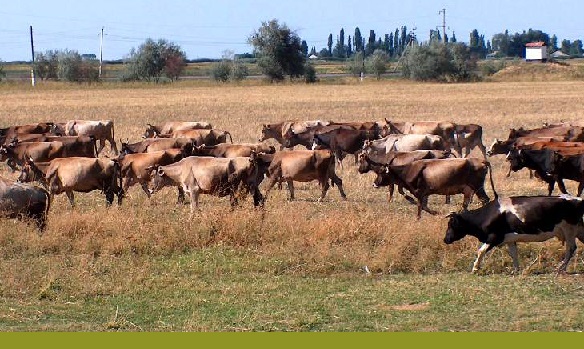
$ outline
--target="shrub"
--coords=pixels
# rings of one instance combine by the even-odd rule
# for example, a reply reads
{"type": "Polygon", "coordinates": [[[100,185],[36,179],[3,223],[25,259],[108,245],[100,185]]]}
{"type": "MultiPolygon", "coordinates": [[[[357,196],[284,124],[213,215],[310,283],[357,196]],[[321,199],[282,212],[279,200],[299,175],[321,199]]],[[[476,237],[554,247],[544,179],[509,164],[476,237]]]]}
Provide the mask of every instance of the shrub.
{"type": "Polygon", "coordinates": [[[433,43],[430,45],[414,46],[406,52],[401,68],[403,76],[412,80],[427,81],[431,80],[446,81],[466,81],[471,80],[476,77],[473,72],[476,67],[476,60],[471,57],[469,48],[463,43],[433,43]]]}
{"type": "Polygon", "coordinates": [[[314,83],[317,81],[316,70],[312,64],[310,63],[306,63],[304,69],[304,78],[306,83],[314,83]]]}

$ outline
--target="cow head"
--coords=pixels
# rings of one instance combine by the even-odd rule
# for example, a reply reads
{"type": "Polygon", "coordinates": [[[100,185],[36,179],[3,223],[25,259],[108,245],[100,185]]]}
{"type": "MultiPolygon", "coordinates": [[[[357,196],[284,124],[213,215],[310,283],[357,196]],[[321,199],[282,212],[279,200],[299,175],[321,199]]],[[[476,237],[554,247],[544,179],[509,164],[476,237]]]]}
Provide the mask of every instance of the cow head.
{"type": "Polygon", "coordinates": [[[506,159],[510,164],[510,169],[515,172],[520,170],[525,167],[525,163],[524,163],[522,155],[522,151],[519,149],[511,149],[508,153],[506,157],[506,159]]]}
{"type": "Polygon", "coordinates": [[[447,229],[443,242],[447,244],[451,244],[463,238],[467,235],[465,227],[464,220],[460,214],[455,213],[451,213],[446,217],[449,218],[447,229]]]}
{"type": "Polygon", "coordinates": [[[45,181],[44,173],[42,172],[34,162],[32,158],[26,157],[22,167],[21,172],[17,180],[19,182],[24,183],[36,181],[40,181],[42,183],[46,182],[45,181]]]}
{"type": "Polygon", "coordinates": [[[166,186],[174,185],[173,181],[165,174],[163,166],[155,165],[147,168],[147,170],[151,171],[149,186],[149,190],[150,194],[154,194],[166,186]]]}
{"type": "Polygon", "coordinates": [[[148,123],[147,126],[147,127],[142,138],[154,138],[156,135],[156,128],[152,125],[148,123]]]}
{"type": "Polygon", "coordinates": [[[359,163],[358,171],[361,175],[362,174],[369,172],[371,170],[370,165],[367,158],[367,154],[365,152],[361,152],[358,156],[358,165],[359,163]]]}
{"type": "Polygon", "coordinates": [[[488,148],[486,152],[486,155],[490,157],[491,156],[498,154],[504,154],[508,153],[509,149],[507,142],[501,141],[496,138],[495,138],[492,143],[488,148]]]}

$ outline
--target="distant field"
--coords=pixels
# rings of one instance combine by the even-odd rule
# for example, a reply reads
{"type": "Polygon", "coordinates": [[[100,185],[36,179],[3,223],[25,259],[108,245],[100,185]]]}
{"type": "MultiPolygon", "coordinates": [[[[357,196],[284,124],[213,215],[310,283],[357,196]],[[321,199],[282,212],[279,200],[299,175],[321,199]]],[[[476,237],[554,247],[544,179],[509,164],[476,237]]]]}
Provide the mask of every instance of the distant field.
{"type": "MultiPolygon", "coordinates": [[[[442,241],[446,226],[445,214],[460,209],[461,196],[445,206],[443,197],[432,197],[429,204],[441,213],[415,221],[415,208],[398,195],[388,205],[386,189],[372,189],[373,174],[359,175],[349,157],[338,171],[349,199],[343,202],[333,186],[322,203],[316,202],[319,190],[316,183],[297,184],[297,201],[287,202],[287,191],[272,190],[264,212],[254,209],[249,199],[231,213],[227,199],[202,196],[202,210],[189,220],[189,206],[176,206],[176,190],[164,190],[149,201],[139,187],[131,188],[122,206],[106,209],[102,193],[76,194],[77,208],[71,209],[65,196],[55,197],[46,233],[40,238],[33,227],[14,220],[0,219],[0,331],[453,331],[579,331],[584,330],[583,247],[580,243],[567,276],[554,277],[553,272],[564,251],[559,241],[518,245],[524,275],[511,276],[512,262],[505,249],[497,249],[486,259],[482,275],[468,275],[478,244],[470,237],[447,247],[442,241]]],[[[583,121],[584,81],[503,82],[445,84],[345,79],[333,83],[311,85],[287,83],[271,85],[257,80],[225,85],[202,81],[185,81],[167,85],[103,83],[91,86],[59,83],[41,83],[34,89],[26,84],[0,84],[0,127],[40,121],[60,121],[74,118],[115,120],[116,139],[138,141],[146,124],[170,120],[203,120],[232,133],[236,142],[256,142],[263,124],[290,119],[352,121],[389,119],[398,121],[439,120],[482,124],[485,144],[507,136],[510,127],[538,127],[544,122],[583,121]]],[[[506,178],[507,166],[502,157],[493,158],[495,184],[500,195],[546,194],[546,186],[523,171],[506,178]]],[[[0,165],[0,175],[14,178],[5,165],[0,165]]],[[[577,186],[569,181],[567,189],[573,193],[577,186]]]]}

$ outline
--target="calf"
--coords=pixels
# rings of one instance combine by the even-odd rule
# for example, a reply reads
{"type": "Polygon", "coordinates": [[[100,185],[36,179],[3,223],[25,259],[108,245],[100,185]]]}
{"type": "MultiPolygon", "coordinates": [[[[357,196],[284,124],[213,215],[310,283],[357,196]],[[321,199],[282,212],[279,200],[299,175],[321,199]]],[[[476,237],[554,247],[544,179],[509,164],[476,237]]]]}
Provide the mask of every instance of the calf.
{"type": "Polygon", "coordinates": [[[483,245],[479,248],[476,259],[473,265],[472,272],[477,272],[486,253],[493,248],[507,243],[509,252],[512,258],[515,271],[519,271],[516,242],[536,242],[548,240],[554,236],[566,244],[564,259],[558,266],[557,272],[564,272],[576,249],[576,238],[584,243],[584,229],[582,218],[584,211],[584,203],[581,199],[564,196],[560,197],[540,196],[517,196],[506,198],[497,198],[480,208],[462,213],[454,213],[449,215],[448,227],[444,239],[445,244],[450,244],[461,239],[467,235],[476,237],[483,245]]]}
{"type": "Polygon", "coordinates": [[[337,185],[340,194],[343,199],[346,199],[346,195],[343,189],[342,180],[335,174],[335,162],[334,155],[328,150],[292,150],[276,152],[273,156],[267,172],[268,178],[268,182],[265,196],[267,197],[270,190],[277,182],[285,181],[287,182],[290,195],[290,200],[294,200],[294,181],[307,182],[317,180],[321,187],[321,195],[319,201],[323,200],[330,186],[329,179],[333,185],[337,185]]]}
{"type": "Polygon", "coordinates": [[[47,216],[51,202],[49,193],[44,189],[28,184],[14,182],[0,177],[0,216],[11,218],[21,218],[25,217],[34,220],[38,228],[41,232],[45,230],[47,216]]]}
{"type": "Polygon", "coordinates": [[[397,184],[402,186],[412,193],[417,200],[418,204],[417,218],[420,219],[422,210],[432,214],[438,213],[428,208],[427,203],[429,195],[436,194],[445,195],[464,194],[463,209],[466,210],[475,193],[484,205],[489,199],[484,188],[484,184],[487,172],[491,165],[486,161],[475,158],[453,158],[451,159],[435,159],[419,160],[403,166],[387,166],[387,172],[397,184]]]}
{"type": "Polygon", "coordinates": [[[326,132],[314,133],[312,149],[330,149],[341,164],[345,154],[354,154],[355,159],[355,163],[357,163],[358,152],[361,152],[366,140],[372,140],[378,138],[379,133],[378,131],[343,129],[337,129],[326,132]]]}

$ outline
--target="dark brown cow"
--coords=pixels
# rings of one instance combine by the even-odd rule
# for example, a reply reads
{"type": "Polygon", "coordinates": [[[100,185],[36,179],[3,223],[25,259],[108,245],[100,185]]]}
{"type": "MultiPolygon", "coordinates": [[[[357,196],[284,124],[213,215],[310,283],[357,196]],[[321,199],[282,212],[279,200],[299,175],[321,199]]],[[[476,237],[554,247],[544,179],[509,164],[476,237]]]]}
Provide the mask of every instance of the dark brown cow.
{"type": "Polygon", "coordinates": [[[49,133],[54,124],[55,123],[49,122],[42,123],[38,123],[23,125],[12,126],[5,128],[0,128],[0,145],[5,143],[10,142],[16,137],[28,134],[40,134],[49,133]]]}
{"type": "Polygon", "coordinates": [[[152,138],[156,137],[161,134],[171,134],[175,131],[181,130],[198,129],[211,129],[213,128],[211,124],[207,122],[195,122],[173,121],[169,121],[159,125],[155,125],[147,124],[147,127],[143,136],[143,138],[152,138]]]}
{"type": "Polygon", "coordinates": [[[238,204],[237,193],[243,191],[247,193],[252,192],[255,206],[262,204],[263,199],[258,187],[258,169],[255,157],[219,158],[190,156],[170,165],[160,166],[153,170],[152,179],[150,184],[151,192],[154,193],[166,186],[179,186],[190,195],[191,214],[198,208],[199,194],[209,194],[221,197],[230,196],[230,202],[232,207],[238,204]]]}
{"type": "MultiPolygon", "coordinates": [[[[151,195],[148,186],[151,179],[152,168],[158,166],[162,166],[171,164],[181,160],[183,156],[181,149],[169,149],[153,152],[129,154],[121,156],[117,159],[120,169],[122,180],[122,189],[125,194],[130,187],[136,184],[140,184],[143,190],[150,199],[151,195]]],[[[184,202],[184,193],[179,186],[178,202],[184,202]]]]}
{"type": "MultiPolygon", "coordinates": [[[[388,200],[390,203],[393,196],[395,183],[392,176],[388,175],[386,168],[387,165],[400,166],[406,165],[418,160],[427,159],[443,159],[451,156],[450,151],[438,150],[417,150],[419,151],[401,152],[377,153],[368,153],[364,152],[359,155],[359,163],[358,172],[362,174],[372,171],[377,174],[373,186],[377,188],[383,186],[388,186],[389,191],[388,200]]],[[[398,185],[398,192],[404,196],[413,203],[410,197],[405,194],[401,185],[398,185]]]]}
{"type": "Polygon", "coordinates": [[[203,145],[195,147],[192,155],[199,156],[207,156],[228,158],[239,157],[248,157],[252,155],[252,153],[259,153],[272,154],[276,152],[275,148],[264,143],[248,144],[236,144],[222,143],[217,145],[211,146],[203,145]]]}
{"type": "Polygon", "coordinates": [[[342,181],[335,173],[335,159],[330,150],[292,150],[290,151],[281,151],[274,154],[267,172],[268,180],[265,196],[267,197],[268,193],[275,184],[283,181],[287,182],[290,195],[290,200],[294,200],[294,181],[309,182],[314,180],[318,181],[322,189],[319,201],[323,200],[330,186],[329,180],[338,187],[339,192],[342,198],[346,200],[346,195],[343,190],[342,181]]]}
{"type": "Polygon", "coordinates": [[[89,192],[95,190],[100,190],[105,194],[107,206],[113,203],[114,195],[117,195],[118,201],[118,205],[121,205],[123,194],[120,182],[121,180],[119,164],[112,159],[100,158],[70,157],[68,158],[59,158],[51,160],[48,164],[42,167],[38,166],[32,161],[27,161],[26,165],[23,169],[20,179],[24,181],[39,180],[49,191],[51,196],[66,193],[72,207],[75,205],[74,200],[74,192],[89,192]]]}
{"type": "Polygon", "coordinates": [[[370,140],[377,139],[379,135],[378,129],[370,130],[362,130],[344,129],[340,128],[324,132],[318,132],[314,134],[312,149],[330,149],[341,164],[346,154],[354,154],[356,165],[358,154],[362,151],[365,141],[370,140]]]}
{"type": "Polygon", "coordinates": [[[21,183],[17,183],[4,178],[0,177],[0,217],[14,218],[18,218],[22,219],[24,217],[33,219],[41,233],[45,229],[47,216],[51,202],[49,193],[45,189],[29,184],[21,183]]]}
{"type": "Polygon", "coordinates": [[[435,194],[444,195],[464,194],[463,210],[466,210],[472,198],[475,193],[484,205],[489,199],[484,188],[485,179],[490,165],[487,161],[476,158],[450,158],[448,159],[437,159],[419,160],[403,166],[386,166],[388,174],[392,176],[394,181],[412,193],[418,202],[417,218],[420,219],[422,210],[426,211],[431,214],[437,214],[437,212],[428,208],[427,204],[429,195],[435,194]]]}

